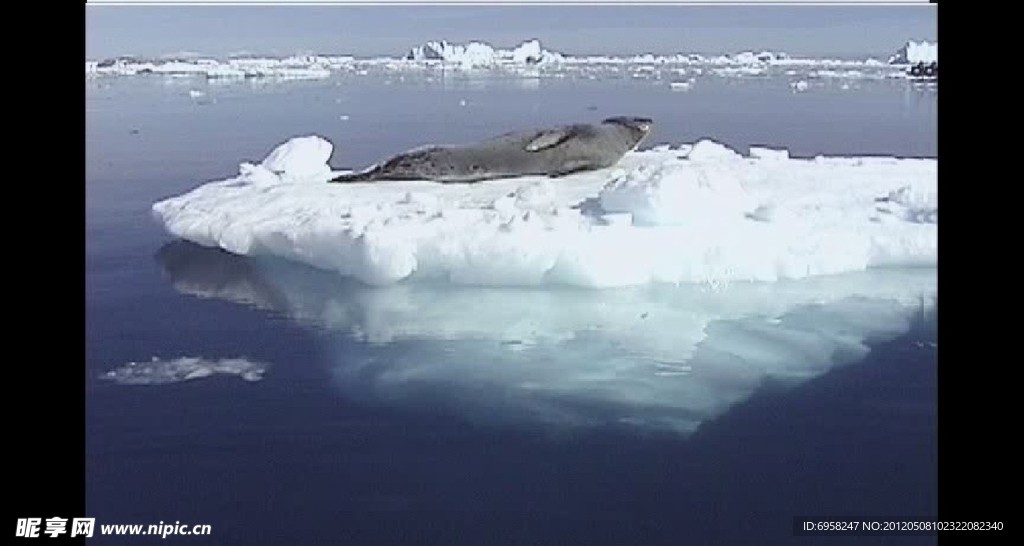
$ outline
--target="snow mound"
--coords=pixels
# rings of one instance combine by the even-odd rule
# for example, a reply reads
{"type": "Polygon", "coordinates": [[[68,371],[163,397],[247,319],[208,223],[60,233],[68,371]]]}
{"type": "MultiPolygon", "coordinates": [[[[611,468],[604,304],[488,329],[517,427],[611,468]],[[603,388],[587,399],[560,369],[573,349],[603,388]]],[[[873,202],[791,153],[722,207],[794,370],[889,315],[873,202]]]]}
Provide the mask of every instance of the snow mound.
{"type": "Polygon", "coordinates": [[[318,181],[330,177],[331,169],[326,165],[333,151],[333,145],[324,139],[317,136],[306,136],[292,139],[274,149],[259,166],[278,176],[282,182],[308,181],[318,181]]]}
{"type": "Polygon", "coordinates": [[[154,217],[174,236],[236,254],[280,256],[377,285],[423,280],[475,285],[555,285],[610,287],[662,282],[677,283],[781,280],[860,270],[878,266],[936,265],[937,248],[937,209],[936,160],[865,157],[793,159],[783,150],[759,150],[749,158],[713,141],[628,153],[615,167],[558,178],[524,177],[469,184],[441,184],[422,180],[329,185],[331,143],[314,136],[293,139],[279,146],[259,165],[242,163],[238,177],[206,184],[153,205],[154,217]],[[895,208],[887,215],[879,211],[883,205],[895,208]]]}
{"type": "Polygon", "coordinates": [[[757,204],[742,187],[730,166],[681,160],[652,165],[643,165],[612,180],[599,194],[600,203],[606,211],[631,213],[634,225],[643,226],[729,223],[753,211],[757,204]]]}

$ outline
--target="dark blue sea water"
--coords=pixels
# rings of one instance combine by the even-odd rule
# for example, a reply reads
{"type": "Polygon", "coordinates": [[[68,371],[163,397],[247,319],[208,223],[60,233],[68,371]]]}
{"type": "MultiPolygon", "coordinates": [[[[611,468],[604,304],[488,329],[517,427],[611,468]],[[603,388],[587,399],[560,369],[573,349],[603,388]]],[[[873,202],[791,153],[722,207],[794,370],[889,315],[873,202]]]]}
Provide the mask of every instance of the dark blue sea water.
{"type": "MultiPolygon", "coordinates": [[[[648,115],[658,123],[651,145],[713,138],[745,152],[750,145],[786,146],[794,154],[936,156],[936,91],[891,81],[862,82],[844,91],[837,82],[794,94],[785,79],[700,79],[689,93],[672,92],[664,82],[560,79],[408,80],[380,77],[212,86],[201,80],[143,77],[87,81],[86,416],[87,515],[101,524],[176,522],[212,525],[211,538],[168,537],[175,542],[233,544],[933,544],[935,537],[793,537],[793,516],[936,516],[936,310],[923,302],[919,313],[894,303],[879,286],[902,296],[934,294],[934,270],[890,271],[719,291],[688,287],[645,287],[604,292],[397,286],[374,290],[324,272],[269,259],[246,259],[172,240],[149,216],[152,202],[236,173],[240,161],[256,161],[289,137],[317,133],[335,143],[334,166],[360,166],[426,141],[459,142],[528,126],[597,119],[620,114],[648,115]],[[99,377],[131,361],[181,357],[243,357],[271,364],[261,382],[223,375],[170,384],[129,387],[99,377]],[[706,342],[694,346],[694,332],[707,334],[706,342]]],[[[160,539],[95,537],[93,542],[136,544],[160,539]]]]}

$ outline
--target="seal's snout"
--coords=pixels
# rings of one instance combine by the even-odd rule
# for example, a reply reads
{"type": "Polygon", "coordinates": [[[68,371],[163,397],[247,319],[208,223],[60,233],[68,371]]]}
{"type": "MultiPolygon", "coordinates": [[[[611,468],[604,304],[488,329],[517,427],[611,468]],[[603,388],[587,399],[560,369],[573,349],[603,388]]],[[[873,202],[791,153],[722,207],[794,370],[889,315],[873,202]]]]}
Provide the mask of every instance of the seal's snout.
{"type": "Polygon", "coordinates": [[[645,134],[649,132],[653,125],[653,121],[651,118],[641,117],[633,117],[621,116],[606,119],[603,123],[615,123],[641,132],[645,134]]]}
{"type": "Polygon", "coordinates": [[[645,133],[649,132],[653,125],[653,120],[649,118],[633,118],[633,124],[639,129],[645,133]]]}

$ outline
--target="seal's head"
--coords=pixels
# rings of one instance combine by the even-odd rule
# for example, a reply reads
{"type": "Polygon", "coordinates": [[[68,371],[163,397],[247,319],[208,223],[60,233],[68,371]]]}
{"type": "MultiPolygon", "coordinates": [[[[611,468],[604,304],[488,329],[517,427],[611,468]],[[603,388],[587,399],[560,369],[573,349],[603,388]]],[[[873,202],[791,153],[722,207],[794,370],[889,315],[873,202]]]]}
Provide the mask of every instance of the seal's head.
{"type": "Polygon", "coordinates": [[[651,131],[653,124],[653,119],[642,117],[619,116],[605,119],[602,123],[607,124],[612,124],[623,127],[628,130],[630,134],[635,140],[633,147],[637,146],[651,131]]]}

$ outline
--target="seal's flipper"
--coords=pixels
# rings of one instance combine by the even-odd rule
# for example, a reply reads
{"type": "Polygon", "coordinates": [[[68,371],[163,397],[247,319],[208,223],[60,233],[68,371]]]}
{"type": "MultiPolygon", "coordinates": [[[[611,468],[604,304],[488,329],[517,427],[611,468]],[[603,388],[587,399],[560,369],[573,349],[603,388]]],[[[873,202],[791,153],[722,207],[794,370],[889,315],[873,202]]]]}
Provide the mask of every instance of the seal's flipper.
{"type": "Polygon", "coordinates": [[[534,152],[553,147],[560,144],[573,136],[574,132],[573,130],[567,128],[561,129],[546,130],[541,132],[536,136],[525,146],[525,151],[534,152]]]}

